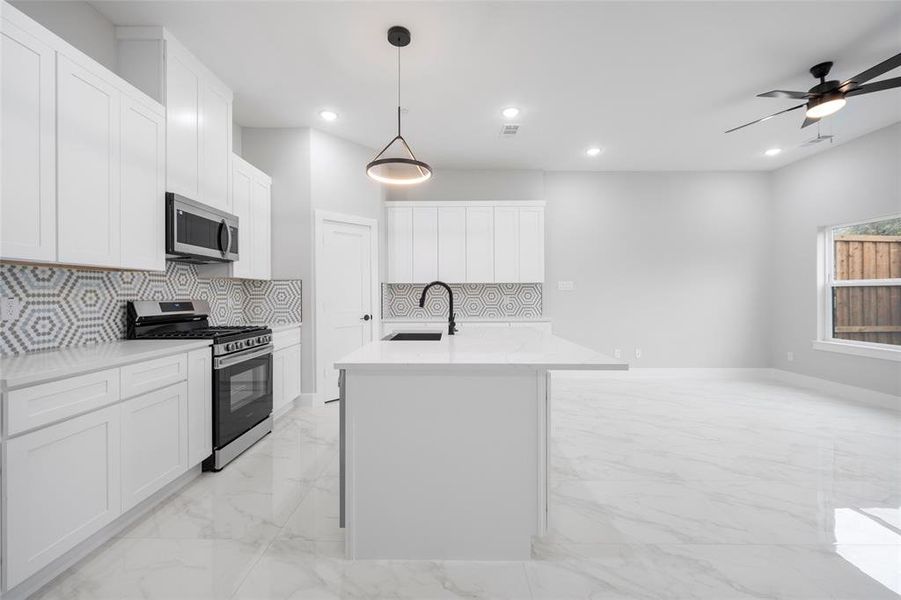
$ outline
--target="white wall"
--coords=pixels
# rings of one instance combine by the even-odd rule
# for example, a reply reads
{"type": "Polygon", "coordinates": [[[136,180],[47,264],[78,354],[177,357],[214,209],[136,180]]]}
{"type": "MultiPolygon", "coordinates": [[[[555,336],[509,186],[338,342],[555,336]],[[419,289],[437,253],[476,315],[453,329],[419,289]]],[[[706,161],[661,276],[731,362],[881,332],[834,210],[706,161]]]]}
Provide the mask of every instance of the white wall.
{"type": "Polygon", "coordinates": [[[611,355],[618,348],[634,367],[763,367],[768,361],[766,301],[764,279],[766,260],[766,214],[769,192],[768,175],[756,173],[546,173],[546,280],[543,312],[552,320],[555,333],[611,355]],[[574,291],[558,291],[557,281],[574,281],[574,291]],[[643,351],[640,360],[635,355],[636,347],[643,351]]]}
{"type": "Polygon", "coordinates": [[[398,187],[389,189],[387,199],[401,201],[448,201],[471,200],[483,201],[516,200],[520,201],[544,199],[544,172],[534,170],[452,170],[436,169],[432,178],[425,183],[408,188],[398,187]]]}
{"type": "Polygon", "coordinates": [[[813,350],[810,343],[817,336],[817,252],[816,235],[821,226],[857,221],[901,212],[901,124],[896,124],[785,167],[773,173],[772,216],[772,274],[770,278],[772,322],[771,333],[771,364],[778,368],[888,393],[901,394],[901,363],[813,350]],[[787,352],[794,352],[794,362],[787,361],[787,352]]]}
{"type": "Polygon", "coordinates": [[[315,209],[320,209],[382,220],[383,190],[365,175],[365,165],[374,154],[373,150],[315,130],[298,128],[286,129],[262,129],[244,127],[242,131],[242,157],[272,177],[272,277],[277,278],[303,279],[302,377],[304,393],[316,391],[316,371],[314,367],[315,327],[313,248],[313,217],[315,209]]]}
{"type": "Polygon", "coordinates": [[[115,26],[88,3],[80,0],[56,1],[19,1],[13,0],[11,4],[36,21],[109,69],[115,72],[117,65],[117,51],[115,33],[115,26]]]}

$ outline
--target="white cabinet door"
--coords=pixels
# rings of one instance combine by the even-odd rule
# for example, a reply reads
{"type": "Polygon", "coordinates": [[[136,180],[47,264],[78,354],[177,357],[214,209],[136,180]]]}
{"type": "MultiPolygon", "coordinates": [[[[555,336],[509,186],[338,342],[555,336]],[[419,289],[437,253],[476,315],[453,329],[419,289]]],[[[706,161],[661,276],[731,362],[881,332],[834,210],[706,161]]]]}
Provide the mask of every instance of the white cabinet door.
{"type": "Polygon", "coordinates": [[[58,54],[57,65],[57,193],[58,260],[63,263],[102,266],[120,266],[120,222],[119,155],[120,95],[118,89],[99,74],[88,70],[58,54]]]}
{"type": "Polygon", "coordinates": [[[4,490],[6,495],[5,534],[6,588],[13,587],[71,549],[120,515],[120,406],[115,405],[6,441],[4,473],[4,490]]]}
{"type": "Polygon", "coordinates": [[[121,140],[121,266],[125,268],[165,271],[165,227],[163,206],[165,201],[166,172],[165,155],[165,113],[133,98],[122,96],[121,140]]]}
{"type": "Polygon", "coordinates": [[[166,88],[167,126],[167,190],[196,200],[200,200],[200,138],[199,129],[200,77],[191,57],[185,56],[173,43],[166,43],[166,88]]]}
{"type": "Polygon", "coordinates": [[[251,205],[251,200],[253,181],[253,175],[248,163],[233,155],[233,213],[239,218],[238,237],[238,252],[241,259],[232,263],[232,276],[242,278],[249,278],[253,276],[253,257],[254,253],[253,238],[253,223],[251,205]]]}
{"type": "Polygon", "coordinates": [[[518,225],[518,207],[495,207],[494,212],[494,281],[503,283],[518,282],[519,278],[518,225]]]}
{"type": "Polygon", "coordinates": [[[187,470],[187,427],[188,401],[187,382],[183,382],[134,398],[121,404],[122,418],[122,510],[127,511],[172,481],[187,470]]]}
{"type": "Polygon", "coordinates": [[[14,25],[6,18],[0,20],[0,120],[0,237],[0,258],[9,259],[52,261],[56,257],[55,234],[55,96],[54,51],[47,45],[14,25]]]}
{"type": "Polygon", "coordinates": [[[518,282],[544,282],[544,207],[523,207],[518,209],[518,282]]]}
{"type": "Polygon", "coordinates": [[[438,279],[450,283],[462,283],[466,281],[466,212],[464,207],[439,207],[437,211],[438,223],[438,279]]]}
{"type": "Polygon", "coordinates": [[[263,179],[258,173],[252,181],[251,207],[252,211],[252,251],[253,279],[271,279],[271,186],[269,181],[263,179]]]}
{"type": "Polygon", "coordinates": [[[494,282],[494,244],[493,207],[466,207],[466,282],[494,282]]]}
{"type": "Polygon", "coordinates": [[[427,283],[438,279],[438,223],[437,208],[431,207],[414,207],[412,217],[413,242],[412,253],[412,281],[416,283],[427,283]]]}
{"type": "Polygon", "coordinates": [[[287,387],[286,383],[287,369],[287,353],[288,349],[284,349],[273,352],[272,364],[273,384],[273,414],[279,414],[281,410],[287,403],[287,387]]]}
{"type": "Polygon", "coordinates": [[[212,452],[212,357],[210,348],[202,348],[188,353],[188,457],[187,466],[194,466],[208,457],[212,452]]]}
{"type": "Polygon", "coordinates": [[[386,211],[388,251],[388,274],[387,283],[409,283],[413,281],[413,211],[411,207],[387,207],[386,211]]]}
{"type": "Polygon", "coordinates": [[[232,132],[232,92],[200,79],[200,139],[201,143],[200,166],[200,193],[199,200],[211,206],[226,211],[231,211],[231,198],[230,194],[231,180],[232,132]]]}

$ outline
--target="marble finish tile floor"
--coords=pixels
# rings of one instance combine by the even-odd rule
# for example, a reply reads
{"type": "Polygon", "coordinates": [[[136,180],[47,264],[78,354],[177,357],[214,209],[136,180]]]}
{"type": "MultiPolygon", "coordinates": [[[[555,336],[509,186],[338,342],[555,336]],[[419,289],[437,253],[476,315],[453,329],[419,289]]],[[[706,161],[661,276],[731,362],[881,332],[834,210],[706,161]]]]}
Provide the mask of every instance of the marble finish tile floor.
{"type": "Polygon", "coordinates": [[[534,544],[532,562],[400,561],[345,561],[338,519],[337,405],[296,409],[278,421],[274,432],[219,474],[203,474],[116,539],[61,576],[37,596],[43,599],[240,599],[244,600],[346,598],[637,599],[700,598],[723,600],[752,598],[877,600],[901,597],[901,415],[768,381],[684,376],[650,377],[629,374],[555,375],[553,385],[550,532],[534,544]]]}

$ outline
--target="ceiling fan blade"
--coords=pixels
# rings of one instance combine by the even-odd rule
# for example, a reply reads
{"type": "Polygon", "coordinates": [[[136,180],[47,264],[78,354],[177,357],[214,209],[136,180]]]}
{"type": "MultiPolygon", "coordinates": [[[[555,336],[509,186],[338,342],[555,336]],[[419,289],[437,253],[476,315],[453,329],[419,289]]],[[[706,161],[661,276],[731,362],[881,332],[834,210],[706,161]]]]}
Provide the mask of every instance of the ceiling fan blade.
{"type": "Polygon", "coordinates": [[[755,124],[768,120],[774,117],[806,106],[806,103],[805,103],[772,114],[762,118],[739,126],[726,131],[724,133],[729,133],[749,126],[755,124]]]}
{"type": "Polygon", "coordinates": [[[820,121],[820,119],[818,118],[814,118],[806,117],[802,125],[801,126],[802,129],[807,127],[820,121]]]}
{"type": "Polygon", "coordinates": [[[806,92],[779,90],[773,90],[765,93],[758,94],[757,97],[778,98],[805,99],[811,96],[806,92]]]}
{"type": "Polygon", "coordinates": [[[845,81],[842,86],[848,83],[853,82],[860,85],[876,77],[901,66],[901,53],[900,53],[872,67],[845,81]]]}
{"type": "Polygon", "coordinates": [[[846,96],[853,96],[875,92],[901,87],[901,76],[864,85],[856,88],[846,93],[846,96]]]}

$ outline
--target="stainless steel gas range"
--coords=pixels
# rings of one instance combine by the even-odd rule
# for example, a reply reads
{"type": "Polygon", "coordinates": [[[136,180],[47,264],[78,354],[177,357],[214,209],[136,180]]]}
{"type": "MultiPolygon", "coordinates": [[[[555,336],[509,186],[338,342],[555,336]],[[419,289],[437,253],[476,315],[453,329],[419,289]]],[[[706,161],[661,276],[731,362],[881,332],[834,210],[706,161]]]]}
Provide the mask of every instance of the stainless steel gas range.
{"type": "Polygon", "coordinates": [[[128,303],[127,318],[127,338],[133,339],[212,339],[213,441],[213,453],[203,464],[204,470],[218,471],[272,430],[272,402],[273,396],[271,328],[260,326],[213,326],[209,324],[210,308],[207,302],[202,300],[178,301],[136,301],[128,303]]]}

